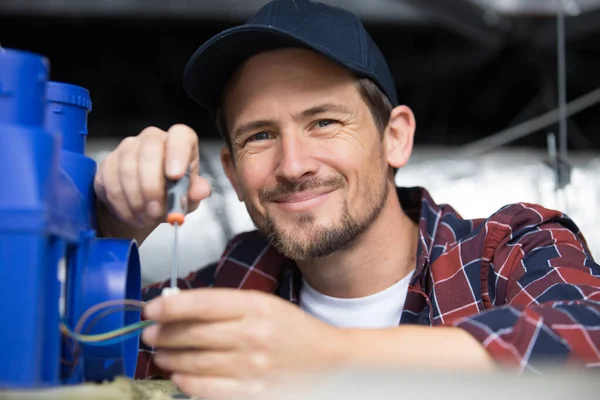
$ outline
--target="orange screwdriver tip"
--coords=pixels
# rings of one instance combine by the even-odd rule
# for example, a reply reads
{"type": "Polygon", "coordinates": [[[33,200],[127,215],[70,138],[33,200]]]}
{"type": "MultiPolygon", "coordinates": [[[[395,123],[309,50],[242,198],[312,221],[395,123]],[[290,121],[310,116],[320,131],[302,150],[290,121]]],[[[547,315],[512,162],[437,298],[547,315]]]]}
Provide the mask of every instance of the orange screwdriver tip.
{"type": "Polygon", "coordinates": [[[174,225],[176,222],[178,225],[182,225],[184,223],[185,215],[181,213],[169,213],[166,219],[169,224],[174,225]]]}

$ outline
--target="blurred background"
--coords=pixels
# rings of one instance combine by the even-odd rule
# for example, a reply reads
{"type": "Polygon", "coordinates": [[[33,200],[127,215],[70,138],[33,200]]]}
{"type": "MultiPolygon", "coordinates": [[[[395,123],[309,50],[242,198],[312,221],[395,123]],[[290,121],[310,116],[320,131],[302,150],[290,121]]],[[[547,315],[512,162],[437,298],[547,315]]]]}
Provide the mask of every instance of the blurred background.
{"type": "MultiPolygon", "coordinates": [[[[537,203],[567,212],[584,232],[594,256],[600,257],[600,109],[600,0],[321,0],[326,3],[346,8],[358,14],[389,62],[401,101],[414,110],[418,125],[414,154],[408,166],[397,173],[398,185],[426,187],[438,203],[451,203],[465,218],[486,217],[505,204],[520,201],[537,203]]],[[[138,134],[143,128],[151,125],[166,129],[176,123],[187,123],[201,135],[203,171],[214,182],[215,194],[190,215],[180,233],[181,276],[218,258],[227,240],[236,233],[254,228],[243,205],[239,203],[221,169],[218,152],[223,142],[207,119],[207,115],[185,95],[181,83],[183,70],[191,53],[209,37],[252,16],[267,0],[0,0],[0,44],[4,47],[33,51],[47,56],[51,63],[51,79],[79,85],[89,89],[94,106],[89,118],[88,154],[100,162],[124,137],[138,134]]],[[[172,231],[167,225],[159,227],[141,247],[144,283],[168,278],[172,231]]]]}

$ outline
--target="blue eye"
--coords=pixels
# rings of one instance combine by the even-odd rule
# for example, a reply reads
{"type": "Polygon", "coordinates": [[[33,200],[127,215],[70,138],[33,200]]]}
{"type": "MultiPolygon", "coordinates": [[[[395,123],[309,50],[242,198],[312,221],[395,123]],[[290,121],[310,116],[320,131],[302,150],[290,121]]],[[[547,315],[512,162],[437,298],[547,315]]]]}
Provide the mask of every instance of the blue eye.
{"type": "Polygon", "coordinates": [[[321,128],[325,127],[335,122],[335,121],[329,119],[325,119],[323,120],[319,120],[317,123],[318,127],[321,128]]]}
{"type": "Polygon", "coordinates": [[[258,133],[253,135],[248,138],[248,141],[265,140],[269,139],[269,133],[267,132],[260,132],[258,133]]]}

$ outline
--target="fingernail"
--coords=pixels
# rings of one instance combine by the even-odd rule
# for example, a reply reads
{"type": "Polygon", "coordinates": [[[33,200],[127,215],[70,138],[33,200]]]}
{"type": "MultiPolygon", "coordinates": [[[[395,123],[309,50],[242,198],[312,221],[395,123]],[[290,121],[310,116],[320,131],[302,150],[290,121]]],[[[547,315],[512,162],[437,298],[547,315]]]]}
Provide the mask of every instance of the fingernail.
{"type": "Polygon", "coordinates": [[[168,163],[167,170],[167,174],[172,176],[181,174],[182,165],[178,160],[174,159],[168,163]]]}
{"type": "Polygon", "coordinates": [[[155,201],[150,201],[148,205],[147,206],[147,214],[154,218],[158,218],[162,213],[162,209],[161,204],[157,201],[153,200],[155,201]]]}

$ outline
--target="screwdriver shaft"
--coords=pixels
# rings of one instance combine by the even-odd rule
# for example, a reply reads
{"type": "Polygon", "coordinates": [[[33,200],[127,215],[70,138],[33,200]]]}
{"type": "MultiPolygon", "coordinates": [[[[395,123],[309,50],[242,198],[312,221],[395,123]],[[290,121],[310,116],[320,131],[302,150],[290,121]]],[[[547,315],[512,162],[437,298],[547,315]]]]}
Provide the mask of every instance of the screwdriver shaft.
{"type": "Polygon", "coordinates": [[[171,288],[177,288],[178,272],[178,231],[179,225],[176,221],[174,224],[174,236],[172,246],[171,270],[171,288]]]}

